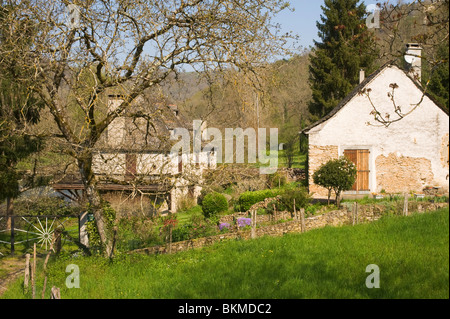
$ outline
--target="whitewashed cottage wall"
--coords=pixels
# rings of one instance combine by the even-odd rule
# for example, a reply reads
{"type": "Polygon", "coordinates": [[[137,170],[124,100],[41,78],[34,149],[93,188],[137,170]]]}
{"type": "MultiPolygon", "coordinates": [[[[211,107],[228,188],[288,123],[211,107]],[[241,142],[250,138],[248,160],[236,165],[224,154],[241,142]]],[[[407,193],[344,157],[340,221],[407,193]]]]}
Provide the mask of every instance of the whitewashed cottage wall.
{"type": "Polygon", "coordinates": [[[389,85],[395,83],[399,86],[395,91],[395,101],[404,113],[409,110],[423,99],[419,106],[409,115],[387,127],[381,125],[375,121],[372,112],[373,108],[367,96],[358,93],[349,101],[331,118],[309,130],[309,173],[310,191],[320,196],[326,196],[326,190],[313,184],[312,173],[318,169],[321,164],[332,158],[336,158],[343,155],[345,149],[366,149],[370,150],[369,163],[369,182],[370,192],[379,192],[383,189],[387,192],[399,192],[412,191],[419,192],[426,186],[439,186],[444,190],[448,191],[448,167],[449,116],[419,89],[413,81],[401,70],[395,66],[387,66],[363,87],[372,89],[369,94],[373,104],[383,116],[387,113],[391,113],[391,119],[396,118],[393,103],[388,95],[392,90],[389,85]]]}

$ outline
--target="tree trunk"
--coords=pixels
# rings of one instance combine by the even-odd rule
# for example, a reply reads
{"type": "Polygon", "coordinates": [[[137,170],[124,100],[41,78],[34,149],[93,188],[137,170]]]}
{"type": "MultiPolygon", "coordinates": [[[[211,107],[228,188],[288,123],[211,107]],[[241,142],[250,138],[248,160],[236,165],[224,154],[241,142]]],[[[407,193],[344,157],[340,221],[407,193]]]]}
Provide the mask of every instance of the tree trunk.
{"type": "Polygon", "coordinates": [[[86,197],[90,206],[90,208],[94,216],[100,239],[104,249],[104,253],[106,257],[111,257],[113,252],[113,241],[110,233],[107,228],[107,224],[103,215],[102,203],[101,196],[96,186],[96,182],[94,174],[92,170],[92,153],[88,151],[82,156],[77,159],[82,181],[84,185],[86,193],[86,197]]]}
{"type": "Polygon", "coordinates": [[[9,217],[13,215],[13,199],[9,197],[6,200],[6,220],[7,224],[6,229],[11,229],[11,217],[9,217]]]}
{"type": "Polygon", "coordinates": [[[340,199],[341,201],[340,194],[342,193],[338,192],[336,194],[336,203],[338,210],[340,207],[340,199]]]}

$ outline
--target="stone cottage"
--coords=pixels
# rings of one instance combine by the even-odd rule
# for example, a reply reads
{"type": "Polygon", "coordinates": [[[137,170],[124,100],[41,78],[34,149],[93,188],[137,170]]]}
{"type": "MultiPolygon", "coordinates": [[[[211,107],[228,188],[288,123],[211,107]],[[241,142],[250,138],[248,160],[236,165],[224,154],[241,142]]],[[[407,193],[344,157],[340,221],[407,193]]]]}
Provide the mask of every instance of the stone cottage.
{"type": "MultiPolygon", "coordinates": [[[[98,181],[97,187],[101,192],[111,194],[121,194],[128,193],[143,194],[153,202],[157,210],[161,212],[166,211],[176,212],[182,199],[189,197],[195,200],[200,194],[204,171],[216,169],[216,155],[211,152],[204,152],[197,154],[172,154],[171,148],[177,141],[170,138],[176,129],[187,129],[192,135],[193,131],[192,123],[190,128],[186,120],[175,105],[171,105],[154,98],[143,95],[138,97],[130,108],[122,115],[118,117],[110,124],[100,140],[95,146],[92,167],[98,181]]],[[[72,180],[63,180],[52,187],[65,195],[69,192],[74,196],[84,188],[80,179],[75,176],[72,180]]],[[[123,96],[115,94],[109,94],[107,104],[108,112],[113,112],[123,101],[123,96]]]]}
{"type": "Polygon", "coordinates": [[[420,82],[420,73],[412,75],[392,63],[388,63],[367,78],[362,75],[360,84],[328,115],[301,132],[309,136],[309,190],[316,197],[327,196],[327,191],[313,182],[312,175],[324,162],[344,155],[357,165],[357,179],[352,190],[344,193],[344,195],[366,195],[383,192],[392,193],[416,192],[421,193],[427,186],[448,193],[449,185],[449,112],[422,89],[420,82]]]}

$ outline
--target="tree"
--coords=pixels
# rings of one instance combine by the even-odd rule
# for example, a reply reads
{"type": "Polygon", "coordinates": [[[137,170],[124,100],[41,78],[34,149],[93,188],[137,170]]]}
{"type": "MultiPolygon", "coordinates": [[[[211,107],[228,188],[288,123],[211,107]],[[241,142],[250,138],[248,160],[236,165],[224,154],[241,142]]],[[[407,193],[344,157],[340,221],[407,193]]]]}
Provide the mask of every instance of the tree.
{"type": "Polygon", "coordinates": [[[448,109],[448,93],[449,77],[448,73],[449,19],[449,0],[431,1],[414,0],[407,3],[401,2],[394,4],[386,3],[380,6],[380,28],[376,31],[377,45],[380,49],[380,63],[395,61],[401,67],[408,66],[404,59],[405,51],[405,44],[412,43],[418,43],[422,49],[420,57],[422,64],[422,71],[421,82],[424,92],[419,100],[411,104],[410,108],[402,110],[397,108],[394,96],[395,87],[390,91],[393,109],[390,118],[380,116],[377,112],[379,107],[370,100],[369,92],[363,92],[372,104],[375,121],[387,127],[393,123],[401,120],[416,110],[421,104],[427,92],[433,96],[444,106],[448,109]]]}
{"type": "Polygon", "coordinates": [[[373,33],[366,26],[366,6],[358,0],[325,0],[325,4],[322,8],[324,15],[321,16],[321,22],[316,22],[321,42],[315,41],[315,47],[310,56],[310,76],[309,80],[312,91],[312,100],[309,105],[310,112],[317,117],[322,117],[334,108],[359,82],[359,76],[361,68],[370,73],[374,68],[374,62],[377,57],[373,33]]]}
{"type": "Polygon", "coordinates": [[[101,241],[105,249],[105,254],[110,256],[113,252],[113,238],[108,234],[106,221],[102,212],[102,201],[97,186],[97,178],[92,168],[93,150],[104,132],[113,121],[127,112],[134,101],[146,90],[157,86],[187,65],[204,74],[232,68],[251,73],[254,68],[263,66],[270,57],[283,53],[283,37],[278,36],[272,21],[273,16],[289,6],[287,1],[273,0],[264,1],[260,0],[205,0],[141,1],[128,0],[104,1],[100,0],[76,1],[68,7],[66,1],[18,1],[20,10],[9,11],[2,24],[15,31],[24,20],[32,22],[38,32],[32,38],[31,49],[23,51],[18,67],[22,70],[33,70],[33,89],[44,102],[57,126],[58,133],[54,135],[60,139],[65,153],[75,158],[90,208],[94,215],[101,241]],[[108,110],[103,100],[110,90],[123,94],[122,102],[113,110],[108,110]],[[83,115],[80,123],[71,117],[66,93],[71,94],[77,108],[83,115]]]}
{"type": "Polygon", "coordinates": [[[295,157],[299,153],[298,146],[298,141],[300,136],[298,132],[299,127],[294,124],[286,123],[281,127],[280,134],[280,140],[283,144],[284,153],[286,160],[287,168],[291,168],[294,163],[295,157]]]}
{"type": "Polygon", "coordinates": [[[336,197],[336,203],[339,208],[340,206],[340,196],[343,191],[350,190],[355,183],[357,171],[354,163],[345,157],[340,157],[340,158],[331,160],[324,164],[320,166],[318,170],[314,172],[313,177],[314,183],[327,189],[328,191],[328,204],[330,203],[331,191],[334,190],[336,197]]]}
{"type": "MultiPolygon", "coordinates": [[[[0,23],[0,51],[9,53],[2,56],[0,67],[0,190],[0,201],[7,200],[6,216],[12,215],[12,200],[20,194],[19,181],[23,179],[25,173],[17,169],[18,162],[39,150],[42,144],[42,139],[29,133],[27,127],[38,122],[40,118],[39,113],[43,106],[39,98],[28,88],[30,84],[27,77],[22,79],[17,75],[22,71],[16,63],[17,53],[22,49],[31,46],[28,37],[35,32],[27,21],[22,21],[15,30],[11,30],[4,24],[0,23]]],[[[0,9],[0,21],[3,22],[8,13],[16,9],[16,7],[1,4],[0,9]]]]}
{"type": "MultiPolygon", "coordinates": [[[[448,42],[440,45],[437,50],[437,58],[442,62],[434,67],[429,65],[428,70],[432,75],[428,77],[429,81],[428,87],[429,91],[440,103],[446,107],[447,111],[449,110],[449,82],[450,84],[449,75],[449,48],[448,42]]],[[[427,77],[424,78],[427,79],[427,77]]]]}

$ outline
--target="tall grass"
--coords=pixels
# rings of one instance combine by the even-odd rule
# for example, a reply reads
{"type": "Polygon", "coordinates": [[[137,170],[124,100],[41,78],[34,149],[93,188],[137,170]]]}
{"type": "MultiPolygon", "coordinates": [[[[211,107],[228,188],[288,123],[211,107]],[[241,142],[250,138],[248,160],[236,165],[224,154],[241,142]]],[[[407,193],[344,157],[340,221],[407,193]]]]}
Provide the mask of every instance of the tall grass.
{"type": "MultiPolygon", "coordinates": [[[[228,241],[202,249],[171,255],[149,256],[134,255],[120,256],[112,264],[98,257],[85,258],[59,259],[50,264],[48,287],[55,285],[61,288],[61,297],[66,298],[210,298],[275,298],[279,299],[306,298],[449,298],[449,208],[432,213],[416,214],[408,217],[390,216],[373,223],[354,226],[327,227],[302,234],[291,234],[278,238],[265,237],[250,241],[228,241]],[[80,289],[67,289],[64,283],[68,275],[65,271],[66,266],[72,263],[80,267],[80,289]],[[368,275],[365,271],[368,264],[377,264],[380,270],[380,289],[368,289],[365,284],[368,275]]],[[[20,280],[3,297],[8,298],[22,298],[30,296],[23,294],[20,280]]]]}

